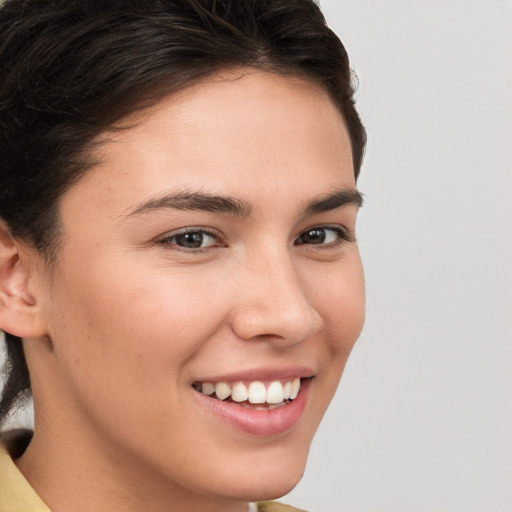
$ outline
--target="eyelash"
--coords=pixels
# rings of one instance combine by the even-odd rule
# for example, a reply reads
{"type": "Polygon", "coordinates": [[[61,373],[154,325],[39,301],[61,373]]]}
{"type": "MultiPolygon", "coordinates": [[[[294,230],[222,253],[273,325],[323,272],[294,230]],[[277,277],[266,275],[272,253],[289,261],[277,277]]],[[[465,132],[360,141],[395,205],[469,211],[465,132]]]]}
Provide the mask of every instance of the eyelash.
{"type": "Polygon", "coordinates": [[[329,247],[341,245],[347,242],[351,242],[355,241],[355,238],[351,232],[344,228],[339,226],[316,226],[303,231],[297,238],[294,243],[294,245],[306,245],[306,242],[298,243],[299,239],[308,233],[311,233],[315,231],[333,232],[337,237],[335,241],[327,244],[322,243],[316,244],[307,244],[310,245],[316,245],[327,248],[329,247]]]}
{"type": "MultiPolygon", "coordinates": [[[[164,246],[174,246],[172,249],[187,253],[201,253],[212,247],[223,247],[224,243],[223,239],[218,232],[205,228],[188,228],[178,232],[168,235],[157,241],[158,244],[164,246]],[[217,243],[204,247],[199,247],[193,248],[180,246],[175,241],[176,237],[189,235],[190,234],[199,234],[208,236],[217,240],[217,243]]],[[[294,241],[294,245],[307,245],[318,246],[318,248],[328,248],[342,245],[347,242],[351,242],[355,241],[354,235],[345,228],[338,226],[315,226],[302,232],[294,241]],[[336,237],[335,241],[325,244],[323,242],[317,243],[309,243],[299,240],[307,234],[310,234],[315,231],[323,231],[326,237],[328,232],[334,233],[336,237]]]]}
{"type": "Polygon", "coordinates": [[[211,247],[222,247],[224,244],[223,239],[218,232],[205,228],[188,228],[166,236],[156,242],[164,246],[175,246],[177,250],[188,253],[200,253],[211,247]],[[185,236],[189,234],[197,234],[206,235],[217,240],[217,243],[203,248],[202,247],[196,248],[189,248],[180,246],[172,241],[180,236],[185,236]]]}

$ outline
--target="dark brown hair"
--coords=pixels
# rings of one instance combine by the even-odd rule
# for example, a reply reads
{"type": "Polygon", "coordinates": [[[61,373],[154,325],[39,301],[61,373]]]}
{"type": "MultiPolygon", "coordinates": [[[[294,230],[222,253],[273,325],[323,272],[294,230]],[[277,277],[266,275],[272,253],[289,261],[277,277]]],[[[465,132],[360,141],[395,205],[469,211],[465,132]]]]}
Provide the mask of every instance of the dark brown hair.
{"type": "MultiPolygon", "coordinates": [[[[365,132],[354,106],[354,86],[347,53],[339,39],[326,25],[320,9],[312,0],[65,0],[6,0],[0,8],[0,218],[6,222],[12,236],[31,244],[50,264],[58,252],[59,232],[58,198],[93,165],[87,155],[92,142],[99,134],[136,110],[150,105],[203,77],[226,68],[249,67],[313,80],[327,90],[345,120],[351,140],[355,176],[359,174],[366,140],[365,132]]],[[[30,381],[20,339],[5,332],[8,356],[5,372],[6,380],[0,405],[0,421],[24,397],[30,394],[30,381]]]]}

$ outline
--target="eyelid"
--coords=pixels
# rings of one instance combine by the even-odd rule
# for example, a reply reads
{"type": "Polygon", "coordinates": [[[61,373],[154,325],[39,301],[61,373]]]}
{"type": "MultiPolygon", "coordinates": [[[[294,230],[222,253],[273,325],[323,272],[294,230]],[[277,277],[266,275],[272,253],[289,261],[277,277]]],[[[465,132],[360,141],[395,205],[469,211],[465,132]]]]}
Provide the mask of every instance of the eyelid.
{"type": "Polygon", "coordinates": [[[313,247],[322,248],[329,248],[335,246],[344,245],[342,244],[347,243],[356,242],[355,232],[342,225],[336,224],[324,224],[322,225],[314,225],[306,229],[301,231],[297,238],[295,240],[294,245],[308,245],[313,247]],[[301,236],[309,231],[317,230],[330,230],[336,232],[339,238],[336,242],[324,244],[324,243],[319,244],[315,244],[297,243],[301,236]]]}
{"type": "Polygon", "coordinates": [[[182,252],[193,253],[197,253],[215,247],[223,246],[225,244],[225,240],[221,233],[214,229],[202,226],[193,226],[174,230],[160,236],[155,240],[155,244],[169,247],[172,246],[174,250],[178,250],[182,252]],[[169,241],[176,236],[182,235],[188,233],[203,233],[216,239],[219,243],[218,245],[214,245],[201,248],[194,248],[196,249],[182,247],[169,241]]]}

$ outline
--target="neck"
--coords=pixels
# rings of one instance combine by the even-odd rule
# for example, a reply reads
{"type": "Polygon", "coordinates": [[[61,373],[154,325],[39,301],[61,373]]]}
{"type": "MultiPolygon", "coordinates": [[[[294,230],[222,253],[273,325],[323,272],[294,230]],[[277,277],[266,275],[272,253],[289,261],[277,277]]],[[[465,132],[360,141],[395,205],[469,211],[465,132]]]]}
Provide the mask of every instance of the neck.
{"type": "Polygon", "coordinates": [[[113,446],[106,445],[101,439],[95,438],[84,444],[83,440],[88,438],[82,431],[78,437],[53,430],[48,434],[45,428],[39,428],[36,422],[36,429],[32,440],[24,454],[15,461],[19,469],[38,494],[53,512],[89,512],[93,510],[114,510],[118,512],[184,512],[188,511],[229,512],[245,512],[249,510],[247,502],[197,493],[177,483],[154,468],[144,465],[139,458],[120,457],[113,446]]]}

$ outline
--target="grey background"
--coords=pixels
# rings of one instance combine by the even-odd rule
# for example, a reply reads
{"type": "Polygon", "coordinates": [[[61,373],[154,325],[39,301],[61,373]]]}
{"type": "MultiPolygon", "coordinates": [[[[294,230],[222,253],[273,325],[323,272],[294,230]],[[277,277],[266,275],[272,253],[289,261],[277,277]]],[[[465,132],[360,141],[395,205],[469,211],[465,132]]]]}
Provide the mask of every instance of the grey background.
{"type": "Polygon", "coordinates": [[[321,4],[329,23],[345,43],[360,81],[358,105],[369,132],[369,147],[359,188],[367,195],[358,228],[367,281],[367,324],[351,357],[337,395],[314,442],[304,481],[284,500],[315,512],[512,512],[512,100],[512,3],[502,0],[323,0],[321,4]]]}
{"type": "MultiPolygon", "coordinates": [[[[358,105],[369,133],[369,144],[360,187],[367,199],[359,220],[359,239],[367,277],[367,324],[347,366],[340,389],[313,444],[304,480],[284,501],[317,512],[512,512],[512,269],[512,114],[511,3],[504,0],[322,0],[327,20],[344,41],[360,80],[358,105]]],[[[21,423],[30,423],[30,413],[21,415],[21,423]]]]}

